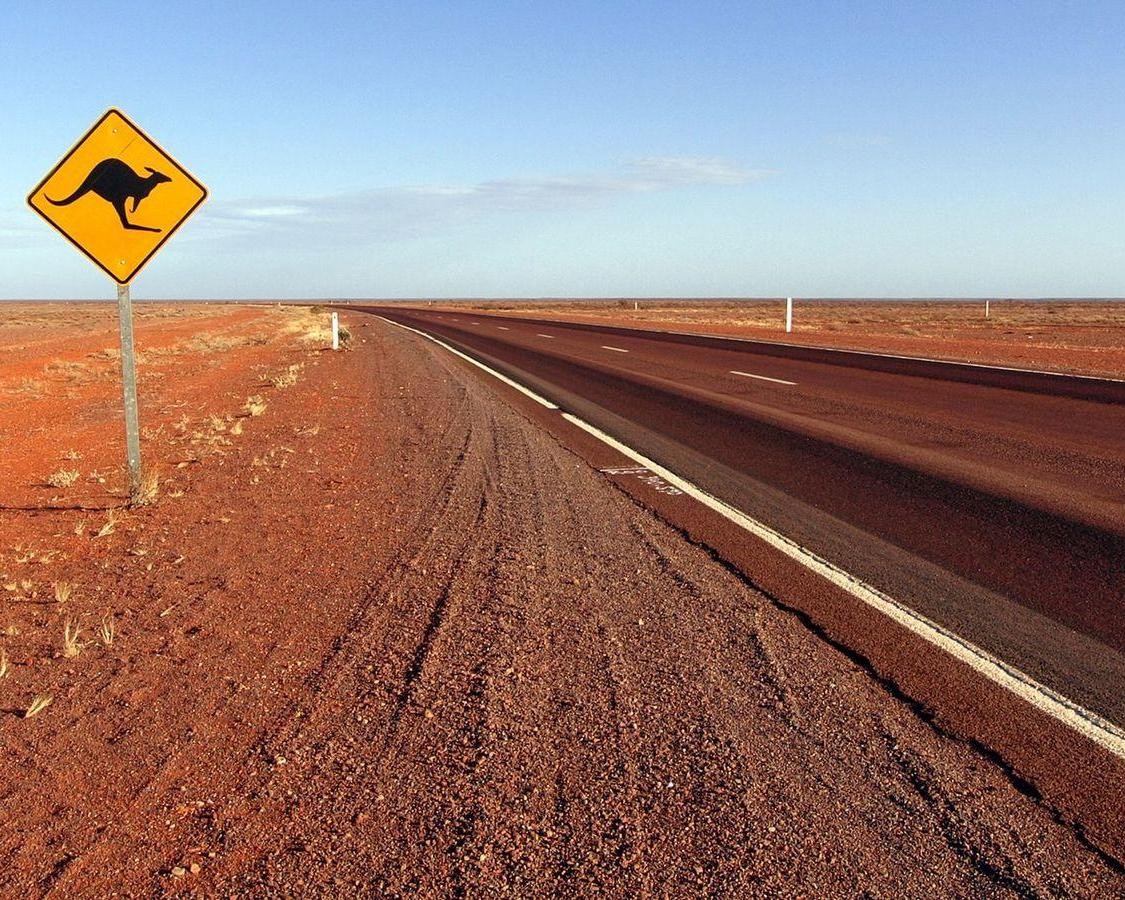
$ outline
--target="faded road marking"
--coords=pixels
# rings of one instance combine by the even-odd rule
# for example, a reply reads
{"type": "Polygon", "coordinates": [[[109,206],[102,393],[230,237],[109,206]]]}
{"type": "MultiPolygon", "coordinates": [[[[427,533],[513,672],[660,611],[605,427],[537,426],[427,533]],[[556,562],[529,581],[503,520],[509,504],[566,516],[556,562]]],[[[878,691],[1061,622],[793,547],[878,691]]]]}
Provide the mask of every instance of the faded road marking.
{"type": "Polygon", "coordinates": [[[554,339],[553,335],[544,334],[540,333],[537,336],[548,339],[554,339]]]}
{"type": "Polygon", "coordinates": [[[599,469],[602,473],[612,475],[632,475],[655,489],[657,492],[671,496],[683,495],[683,491],[676,487],[667,483],[664,479],[644,467],[611,467],[599,469]]]}
{"type": "Polygon", "coordinates": [[[612,351],[622,353],[628,353],[629,351],[625,349],[620,348],[607,345],[602,345],[602,349],[606,349],[612,351]]]}
{"type": "Polygon", "coordinates": [[[793,386],[797,384],[796,382],[760,375],[734,370],[730,370],[730,374],[786,385],[793,386]]]}

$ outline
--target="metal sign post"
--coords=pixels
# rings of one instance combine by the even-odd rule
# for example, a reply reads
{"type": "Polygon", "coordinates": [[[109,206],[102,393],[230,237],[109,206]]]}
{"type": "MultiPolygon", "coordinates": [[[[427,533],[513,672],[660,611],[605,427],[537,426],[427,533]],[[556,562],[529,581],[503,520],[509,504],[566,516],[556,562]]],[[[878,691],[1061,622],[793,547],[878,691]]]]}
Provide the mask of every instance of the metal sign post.
{"type": "Polygon", "coordinates": [[[126,446],[131,502],[136,505],[141,499],[141,483],[142,479],[139,437],[139,416],[137,399],[132,310],[129,284],[119,284],[117,290],[121,351],[121,365],[126,435],[126,446]]]}
{"type": "Polygon", "coordinates": [[[137,273],[207,198],[207,189],[120,111],[111,108],[99,119],[27,196],[29,206],[117,283],[127,458],[131,503],[143,503],[133,329],[130,284],[137,273]]]}

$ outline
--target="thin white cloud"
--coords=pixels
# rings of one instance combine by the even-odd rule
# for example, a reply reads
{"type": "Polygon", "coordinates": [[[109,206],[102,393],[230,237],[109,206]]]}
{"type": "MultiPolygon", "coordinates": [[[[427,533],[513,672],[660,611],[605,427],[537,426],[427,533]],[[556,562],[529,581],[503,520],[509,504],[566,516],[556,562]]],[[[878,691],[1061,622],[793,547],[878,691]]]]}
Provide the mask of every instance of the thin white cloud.
{"type": "Polygon", "coordinates": [[[51,230],[26,207],[6,207],[0,207],[0,250],[23,248],[36,244],[41,236],[51,230]]]}
{"type": "Polygon", "coordinates": [[[321,234],[337,242],[387,241],[429,233],[493,214],[559,210],[597,205],[617,196],[709,186],[733,187],[767,179],[779,173],[768,169],[750,169],[716,158],[682,157],[648,157],[634,160],[618,172],[583,176],[497,179],[468,185],[425,185],[376,189],[314,198],[273,197],[214,202],[204,209],[196,234],[197,238],[276,235],[280,233],[321,234]]]}
{"type": "Polygon", "coordinates": [[[825,141],[830,145],[839,149],[850,150],[856,150],[886,146],[890,143],[889,137],[883,134],[871,133],[856,133],[840,132],[831,134],[825,136],[825,141]]]}
{"type": "Polygon", "coordinates": [[[677,157],[647,157],[634,161],[631,167],[635,178],[650,189],[655,189],[691,185],[735,185],[762,180],[777,174],[775,170],[759,169],[746,169],[719,158],[677,157]]]}
{"type": "Polygon", "coordinates": [[[242,209],[241,214],[244,218],[255,219],[268,219],[301,215],[303,211],[302,207],[294,205],[286,205],[284,206],[249,206],[242,209]]]}

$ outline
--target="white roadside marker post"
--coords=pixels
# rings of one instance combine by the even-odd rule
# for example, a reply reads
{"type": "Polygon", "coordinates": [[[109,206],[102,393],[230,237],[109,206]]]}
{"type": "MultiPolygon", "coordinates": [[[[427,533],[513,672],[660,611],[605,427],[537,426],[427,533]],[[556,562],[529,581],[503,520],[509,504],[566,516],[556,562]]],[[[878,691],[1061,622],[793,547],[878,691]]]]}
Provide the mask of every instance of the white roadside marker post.
{"type": "Polygon", "coordinates": [[[786,302],[786,307],[785,330],[788,334],[792,332],[792,323],[793,301],[793,297],[787,297],[786,302]]]}
{"type": "Polygon", "coordinates": [[[985,318],[990,318],[990,303],[989,299],[986,299],[985,306],[985,318]]]}
{"type": "Polygon", "coordinates": [[[126,445],[131,504],[137,505],[141,499],[141,463],[139,439],[139,417],[136,384],[135,361],[130,286],[126,283],[117,285],[117,291],[121,348],[121,365],[126,433],[126,445]]]}
{"type": "Polygon", "coordinates": [[[337,312],[332,312],[331,316],[332,324],[332,351],[339,351],[339,320],[337,312]]]}

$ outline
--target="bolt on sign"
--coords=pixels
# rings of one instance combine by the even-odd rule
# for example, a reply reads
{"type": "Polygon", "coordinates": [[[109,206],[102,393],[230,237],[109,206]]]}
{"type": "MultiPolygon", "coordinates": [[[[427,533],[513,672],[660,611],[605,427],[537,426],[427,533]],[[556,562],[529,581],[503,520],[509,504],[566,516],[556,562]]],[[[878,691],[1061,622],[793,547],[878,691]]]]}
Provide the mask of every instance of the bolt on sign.
{"type": "Polygon", "coordinates": [[[117,283],[127,285],[207,197],[207,189],[117,109],[109,109],[29,194],[27,204],[117,283]]]}

